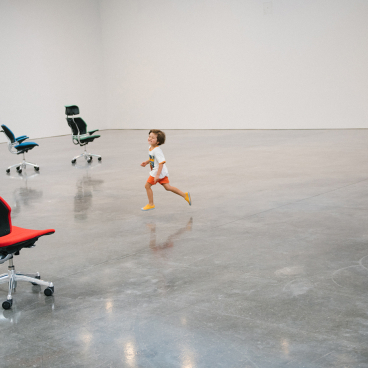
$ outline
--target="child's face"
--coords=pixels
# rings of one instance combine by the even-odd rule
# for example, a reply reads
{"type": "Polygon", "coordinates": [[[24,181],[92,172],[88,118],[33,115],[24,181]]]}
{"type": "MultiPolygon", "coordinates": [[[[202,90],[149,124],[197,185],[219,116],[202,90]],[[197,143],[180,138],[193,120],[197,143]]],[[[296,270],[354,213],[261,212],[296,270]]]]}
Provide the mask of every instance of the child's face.
{"type": "Polygon", "coordinates": [[[149,135],[148,139],[148,143],[152,146],[156,146],[157,144],[157,135],[151,132],[149,135]]]}

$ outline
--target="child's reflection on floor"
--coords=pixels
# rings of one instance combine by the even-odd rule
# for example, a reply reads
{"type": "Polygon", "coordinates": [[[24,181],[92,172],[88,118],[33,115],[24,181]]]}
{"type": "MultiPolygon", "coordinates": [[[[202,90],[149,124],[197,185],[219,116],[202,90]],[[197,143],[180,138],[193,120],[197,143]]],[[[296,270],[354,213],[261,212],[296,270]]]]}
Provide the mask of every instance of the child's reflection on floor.
{"type": "Polygon", "coordinates": [[[150,247],[153,251],[157,251],[172,247],[173,247],[174,243],[174,241],[178,239],[184,233],[192,230],[193,219],[191,217],[190,219],[186,225],[168,237],[165,241],[161,242],[157,242],[156,235],[156,224],[154,223],[148,223],[147,226],[150,230],[150,241],[149,245],[150,247]]]}

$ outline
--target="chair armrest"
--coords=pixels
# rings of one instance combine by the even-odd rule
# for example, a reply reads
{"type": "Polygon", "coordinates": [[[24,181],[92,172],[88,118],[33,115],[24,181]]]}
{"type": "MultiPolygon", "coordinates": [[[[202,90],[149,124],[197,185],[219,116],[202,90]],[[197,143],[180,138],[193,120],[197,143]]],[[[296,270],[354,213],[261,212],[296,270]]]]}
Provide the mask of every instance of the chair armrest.
{"type": "Polygon", "coordinates": [[[89,136],[90,135],[92,135],[97,131],[99,131],[99,129],[95,129],[97,130],[88,131],[89,136]]]}
{"type": "Polygon", "coordinates": [[[21,143],[29,138],[28,136],[21,136],[14,139],[19,143],[21,143]]]}

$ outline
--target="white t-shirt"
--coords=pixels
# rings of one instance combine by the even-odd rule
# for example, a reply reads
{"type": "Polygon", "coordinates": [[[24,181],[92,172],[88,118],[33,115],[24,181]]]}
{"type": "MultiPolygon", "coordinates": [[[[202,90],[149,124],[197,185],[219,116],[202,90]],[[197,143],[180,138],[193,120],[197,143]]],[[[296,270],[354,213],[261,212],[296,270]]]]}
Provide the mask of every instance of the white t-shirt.
{"type": "Polygon", "coordinates": [[[155,177],[157,173],[159,166],[160,162],[164,164],[160,175],[159,178],[160,179],[164,178],[165,176],[169,176],[167,168],[165,162],[165,158],[163,153],[160,147],[158,146],[153,149],[149,148],[150,166],[151,167],[150,176],[155,177]]]}

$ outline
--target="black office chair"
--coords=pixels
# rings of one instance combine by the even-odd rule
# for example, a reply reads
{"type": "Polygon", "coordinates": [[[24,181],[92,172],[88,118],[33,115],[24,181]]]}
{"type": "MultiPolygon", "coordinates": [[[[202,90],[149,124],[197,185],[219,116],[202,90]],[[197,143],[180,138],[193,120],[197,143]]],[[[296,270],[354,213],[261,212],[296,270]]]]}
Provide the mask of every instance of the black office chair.
{"type": "Polygon", "coordinates": [[[65,106],[66,110],[65,112],[67,116],[66,121],[67,119],[68,124],[72,131],[72,140],[75,145],[85,146],[85,150],[81,155],[77,156],[72,159],[72,164],[76,163],[76,160],[81,157],[85,157],[88,163],[92,162],[93,157],[97,157],[100,162],[103,158],[99,155],[87,153],[86,149],[86,145],[91,142],[95,139],[100,137],[100,135],[94,135],[94,133],[98,131],[98,129],[90,131],[87,131],[87,125],[84,120],[80,117],[74,117],[75,115],[79,115],[79,110],[78,106],[74,105],[69,106],[65,106]]]}
{"type": "Polygon", "coordinates": [[[0,196],[0,264],[9,261],[8,272],[0,275],[0,284],[8,282],[8,293],[7,300],[2,303],[2,307],[5,309],[10,309],[13,303],[12,292],[15,291],[17,285],[17,281],[26,281],[31,283],[34,285],[40,285],[47,286],[43,293],[47,296],[51,296],[54,292],[54,286],[52,282],[47,282],[40,279],[40,274],[38,273],[32,274],[16,273],[12,258],[16,255],[19,255],[20,250],[24,248],[30,248],[34,247],[37,240],[42,236],[52,234],[56,231],[54,229],[38,230],[33,230],[12,226],[11,217],[11,209],[7,202],[2,198],[0,196]]]}
{"type": "Polygon", "coordinates": [[[20,163],[11,166],[6,169],[6,172],[9,173],[11,168],[15,167],[19,174],[22,172],[22,169],[25,169],[27,165],[33,166],[36,171],[39,171],[39,165],[28,162],[25,159],[25,153],[39,145],[34,142],[23,142],[30,137],[25,136],[21,136],[16,138],[11,130],[5,125],[1,125],[2,129],[4,129],[0,131],[6,135],[8,142],[8,147],[9,151],[13,154],[23,154],[23,161],[20,163]]]}

